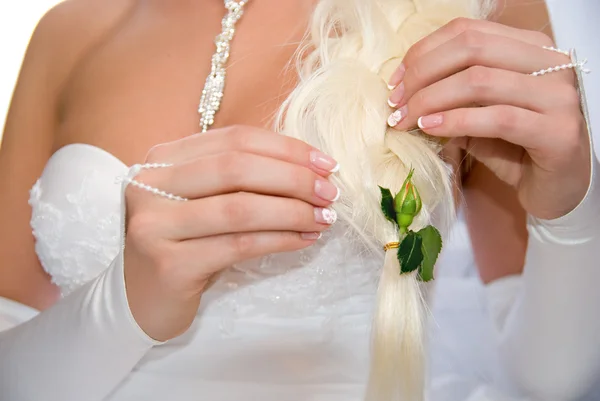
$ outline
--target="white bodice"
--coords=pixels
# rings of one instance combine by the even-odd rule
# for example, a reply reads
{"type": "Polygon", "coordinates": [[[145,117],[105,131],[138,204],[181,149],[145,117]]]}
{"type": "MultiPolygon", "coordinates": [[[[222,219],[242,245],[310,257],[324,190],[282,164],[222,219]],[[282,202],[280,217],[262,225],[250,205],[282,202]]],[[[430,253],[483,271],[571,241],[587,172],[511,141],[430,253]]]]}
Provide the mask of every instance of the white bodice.
{"type": "MultiPolygon", "coordinates": [[[[65,295],[99,275],[119,252],[119,230],[121,193],[117,178],[127,173],[128,169],[121,161],[103,150],[89,145],[75,144],[62,148],[52,156],[39,180],[31,190],[30,203],[32,210],[31,224],[36,241],[36,251],[44,268],[65,295]]],[[[330,315],[332,311],[351,307],[358,302],[368,304],[375,292],[382,255],[373,255],[358,244],[350,244],[344,233],[344,224],[339,224],[331,230],[314,246],[298,252],[271,255],[260,259],[248,261],[225,271],[204,297],[202,313],[222,313],[226,311],[241,316],[256,314],[278,316],[306,316],[318,314],[330,315]]]]}
{"type": "Polygon", "coordinates": [[[120,237],[120,207],[121,199],[119,187],[115,182],[115,178],[126,173],[128,169],[124,164],[110,154],[89,145],[71,145],[61,149],[53,155],[47,164],[42,175],[31,190],[29,202],[32,208],[31,224],[36,241],[36,251],[43,267],[51,277],[53,282],[60,287],[62,294],[66,295],[97,276],[106,268],[117,255],[120,237]]]}
{"type": "MultiPolygon", "coordinates": [[[[153,349],[110,400],[156,399],[191,400],[201,391],[210,391],[212,400],[242,399],[250,392],[253,399],[360,400],[367,371],[370,321],[383,255],[370,252],[347,237],[344,222],[337,222],[314,246],[299,252],[273,255],[237,265],[224,272],[203,297],[197,320],[185,336],[153,349]],[[278,392],[290,384],[297,398],[278,392]],[[261,370],[253,368],[261,362],[261,370]],[[323,396],[311,398],[315,393],[323,396]]],[[[36,241],[36,251],[43,266],[65,296],[100,274],[118,253],[120,236],[121,191],[116,179],[129,171],[122,162],[102,149],[88,145],[76,144],[63,147],[52,156],[39,180],[31,190],[32,226],[36,241]]],[[[463,233],[458,229],[446,245],[440,264],[453,268],[440,270],[434,306],[434,337],[432,375],[441,378],[438,385],[432,385],[434,401],[453,400],[455,391],[463,395],[491,374],[486,367],[492,355],[484,339],[489,336],[488,327],[481,323],[484,312],[480,283],[469,274],[472,260],[463,233]]]]}

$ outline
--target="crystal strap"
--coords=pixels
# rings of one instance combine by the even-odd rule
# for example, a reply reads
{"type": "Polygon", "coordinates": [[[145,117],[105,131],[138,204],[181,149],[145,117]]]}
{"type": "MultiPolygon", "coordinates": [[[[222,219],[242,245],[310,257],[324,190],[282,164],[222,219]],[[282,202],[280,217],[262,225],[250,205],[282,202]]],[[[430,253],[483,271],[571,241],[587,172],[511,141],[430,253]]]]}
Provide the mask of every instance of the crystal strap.
{"type": "Polygon", "coordinates": [[[198,111],[201,117],[200,122],[201,132],[206,132],[214,122],[215,113],[219,110],[224,90],[226,71],[225,67],[230,54],[230,43],[234,36],[235,32],[235,24],[240,19],[243,14],[243,8],[249,0],[235,1],[229,0],[225,0],[225,6],[228,11],[222,22],[222,32],[215,39],[216,51],[212,57],[211,64],[211,71],[207,78],[203,89],[198,111]]]}

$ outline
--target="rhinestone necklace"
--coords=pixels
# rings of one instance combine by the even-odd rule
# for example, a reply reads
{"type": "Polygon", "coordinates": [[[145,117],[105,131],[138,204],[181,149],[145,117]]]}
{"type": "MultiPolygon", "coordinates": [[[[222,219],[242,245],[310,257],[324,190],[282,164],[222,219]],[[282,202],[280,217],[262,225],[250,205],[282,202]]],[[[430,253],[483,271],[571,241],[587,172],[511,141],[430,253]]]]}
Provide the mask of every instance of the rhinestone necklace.
{"type": "Polygon", "coordinates": [[[224,90],[226,71],[226,64],[230,54],[230,43],[234,36],[235,32],[235,24],[240,19],[243,14],[243,7],[247,4],[249,0],[234,1],[235,0],[224,0],[225,7],[228,11],[222,21],[222,32],[215,38],[216,52],[213,54],[211,62],[211,71],[207,78],[203,89],[198,111],[200,115],[200,125],[202,132],[206,132],[213,123],[216,112],[219,110],[224,90]]]}

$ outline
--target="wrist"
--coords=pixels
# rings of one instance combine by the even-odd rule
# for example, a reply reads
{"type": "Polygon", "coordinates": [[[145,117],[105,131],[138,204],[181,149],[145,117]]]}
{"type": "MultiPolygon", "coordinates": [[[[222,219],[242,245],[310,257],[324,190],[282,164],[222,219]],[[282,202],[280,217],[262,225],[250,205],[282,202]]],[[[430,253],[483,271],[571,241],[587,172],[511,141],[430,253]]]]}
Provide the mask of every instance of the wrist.
{"type": "Polygon", "coordinates": [[[591,170],[590,179],[586,194],[576,207],[568,213],[560,217],[553,219],[544,219],[528,216],[528,226],[530,234],[535,236],[542,240],[557,244],[585,242],[592,238],[597,236],[600,229],[600,181],[598,177],[598,172],[600,169],[600,163],[597,158],[593,156],[591,162],[591,170]]]}

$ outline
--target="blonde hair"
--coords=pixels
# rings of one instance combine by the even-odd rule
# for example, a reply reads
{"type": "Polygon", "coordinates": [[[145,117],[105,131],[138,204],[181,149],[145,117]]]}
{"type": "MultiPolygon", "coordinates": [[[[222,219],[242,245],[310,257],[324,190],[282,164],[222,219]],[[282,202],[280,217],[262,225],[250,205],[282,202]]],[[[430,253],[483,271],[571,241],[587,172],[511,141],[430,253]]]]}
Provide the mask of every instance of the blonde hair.
{"type": "MultiPolygon", "coordinates": [[[[443,232],[453,219],[454,211],[451,171],[439,157],[439,145],[422,135],[397,131],[387,127],[386,121],[391,111],[386,101],[390,93],[385,81],[412,44],[456,17],[481,17],[491,9],[490,1],[460,0],[320,0],[315,8],[311,25],[297,62],[299,78],[297,86],[283,105],[278,116],[278,130],[303,140],[333,156],[343,167],[333,179],[340,188],[342,197],[333,207],[352,228],[351,232],[379,253],[385,243],[399,240],[397,228],[386,220],[381,211],[379,185],[397,192],[411,167],[415,169],[413,180],[423,199],[423,208],[411,227],[417,230],[431,223],[433,212],[441,218],[443,232]]],[[[366,395],[367,401],[420,401],[424,398],[425,378],[425,304],[420,283],[415,274],[400,274],[395,250],[386,251],[379,287],[373,326],[372,360],[366,395]]]]}

